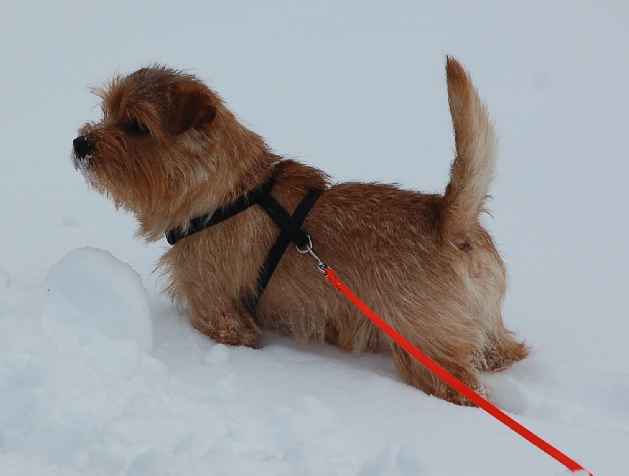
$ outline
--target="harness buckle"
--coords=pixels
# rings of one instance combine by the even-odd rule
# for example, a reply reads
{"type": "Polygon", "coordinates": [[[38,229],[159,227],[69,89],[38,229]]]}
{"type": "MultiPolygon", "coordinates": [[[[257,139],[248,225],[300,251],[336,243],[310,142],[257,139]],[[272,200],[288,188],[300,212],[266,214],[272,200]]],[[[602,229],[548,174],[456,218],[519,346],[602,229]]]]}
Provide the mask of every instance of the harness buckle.
{"type": "Polygon", "coordinates": [[[301,248],[299,245],[295,245],[297,252],[303,255],[308,255],[315,259],[317,263],[317,267],[320,272],[325,275],[328,267],[314,251],[313,246],[312,240],[310,234],[306,233],[307,242],[301,248]]]}

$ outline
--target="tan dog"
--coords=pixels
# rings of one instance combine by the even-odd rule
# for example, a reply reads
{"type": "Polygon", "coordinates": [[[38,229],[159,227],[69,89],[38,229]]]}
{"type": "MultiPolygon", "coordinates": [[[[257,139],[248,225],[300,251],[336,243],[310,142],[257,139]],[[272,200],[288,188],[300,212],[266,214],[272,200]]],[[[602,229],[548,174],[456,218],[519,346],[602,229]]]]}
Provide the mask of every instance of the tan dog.
{"type": "MultiPolygon", "coordinates": [[[[186,228],[193,218],[210,213],[254,189],[274,174],[273,196],[290,214],[310,189],[325,189],[305,221],[304,228],[311,234],[317,251],[376,312],[457,377],[482,394],[479,371],[502,369],[527,356],[527,349],[506,330],[501,319],[501,306],[506,287],[505,267],[491,239],[479,222],[495,165],[495,132],[474,88],[461,65],[449,57],[446,68],[457,155],[451,168],[451,180],[444,195],[426,195],[388,185],[352,183],[331,185],[323,172],[272,153],[262,138],[242,125],[214,92],[193,76],[159,66],[141,69],[126,77],[116,77],[102,93],[103,120],[84,125],[74,143],[74,161],[91,185],[137,216],[141,237],[158,241],[168,229],[186,228]]],[[[303,341],[328,342],[353,352],[390,349],[403,380],[429,393],[458,404],[468,403],[394,345],[323,280],[310,259],[298,254],[293,245],[287,250],[255,309],[250,305],[261,266],[279,234],[279,228],[259,206],[253,206],[226,221],[180,240],[159,262],[170,278],[169,294],[188,309],[193,326],[220,343],[260,347],[261,328],[273,329],[303,341]]]]}

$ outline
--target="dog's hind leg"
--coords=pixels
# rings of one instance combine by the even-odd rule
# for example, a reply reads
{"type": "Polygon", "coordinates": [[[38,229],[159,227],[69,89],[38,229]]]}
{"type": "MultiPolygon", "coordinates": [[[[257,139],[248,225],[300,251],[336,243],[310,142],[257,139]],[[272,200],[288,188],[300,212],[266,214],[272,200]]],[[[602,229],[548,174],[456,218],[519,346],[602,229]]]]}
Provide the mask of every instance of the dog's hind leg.
{"type": "Polygon", "coordinates": [[[490,336],[488,343],[483,352],[483,356],[481,370],[496,372],[503,370],[509,367],[514,363],[527,357],[529,352],[528,347],[522,342],[516,340],[512,334],[501,325],[499,331],[494,335],[490,336]]]}
{"type": "MultiPolygon", "coordinates": [[[[475,405],[451,388],[430,371],[417,362],[401,348],[396,345],[392,345],[393,361],[402,378],[405,382],[422,390],[426,393],[458,405],[471,406],[475,405]]],[[[436,359],[431,356],[440,365],[466,385],[485,397],[485,390],[479,380],[477,370],[470,360],[469,364],[440,359],[436,359]]]]}

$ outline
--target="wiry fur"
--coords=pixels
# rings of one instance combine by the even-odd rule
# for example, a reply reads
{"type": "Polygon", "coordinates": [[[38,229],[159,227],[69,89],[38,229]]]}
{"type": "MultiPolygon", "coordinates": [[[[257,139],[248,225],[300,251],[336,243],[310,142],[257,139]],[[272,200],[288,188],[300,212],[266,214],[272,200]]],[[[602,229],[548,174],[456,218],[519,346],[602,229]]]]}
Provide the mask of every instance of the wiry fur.
{"type": "MultiPolygon", "coordinates": [[[[95,143],[95,151],[88,157],[74,159],[97,189],[110,195],[117,204],[133,211],[139,219],[141,236],[154,241],[173,226],[185,226],[194,217],[220,207],[263,182],[275,167],[277,180],[272,194],[291,213],[309,188],[327,188],[304,222],[319,255],[336,269],[349,284],[374,310],[453,374],[482,393],[478,378],[480,370],[499,370],[526,356],[526,347],[515,340],[502,324],[501,306],[506,286],[505,267],[489,235],[478,220],[493,172],[495,154],[493,132],[485,111],[463,68],[451,58],[447,67],[449,96],[458,150],[446,196],[428,195],[379,184],[345,183],[330,186],[326,175],[314,168],[274,155],[260,137],[241,125],[216,94],[192,76],[158,66],[140,70],[127,77],[115,79],[103,93],[104,120],[84,126],[80,132],[95,143]],[[127,132],[129,120],[140,121],[151,133],[139,136],[127,132]]],[[[459,404],[468,403],[390,342],[322,279],[310,260],[289,247],[254,312],[250,305],[260,267],[280,231],[260,207],[252,207],[237,216],[178,242],[159,262],[170,278],[169,294],[187,307],[194,328],[222,343],[259,347],[261,328],[272,329],[304,341],[329,342],[351,352],[389,350],[403,379],[429,393],[459,404]]]]}

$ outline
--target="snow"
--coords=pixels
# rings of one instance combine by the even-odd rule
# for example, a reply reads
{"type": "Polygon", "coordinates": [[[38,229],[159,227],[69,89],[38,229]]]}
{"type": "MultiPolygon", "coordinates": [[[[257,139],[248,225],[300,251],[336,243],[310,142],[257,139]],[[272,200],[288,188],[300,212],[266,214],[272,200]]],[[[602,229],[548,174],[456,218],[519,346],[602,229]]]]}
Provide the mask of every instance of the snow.
{"type": "Polygon", "coordinates": [[[78,343],[84,343],[95,334],[114,340],[131,342],[145,352],[151,350],[152,342],[152,322],[150,316],[149,299],[140,277],[131,267],[112,256],[109,252],[88,247],[71,251],[58,263],[51,268],[46,281],[48,294],[43,319],[43,326],[51,340],[58,340],[62,338],[58,333],[66,333],[73,336],[78,343]]]}
{"type": "Polygon", "coordinates": [[[378,475],[566,475],[561,466],[478,410],[453,406],[403,385],[386,356],[350,355],[328,346],[304,345],[266,333],[263,350],[221,346],[193,331],[185,316],[160,292],[164,283],[152,270],[166,243],[145,244],[134,238],[135,221],[89,189],[70,164],[69,151],[78,125],[99,115],[98,100],[87,91],[112,76],[155,61],[190,69],[214,86],[248,125],[269,139],[275,150],[322,168],[339,180],[392,181],[427,191],[443,191],[453,148],[443,73],[444,53],[453,54],[467,66],[496,123],[500,147],[489,225],[506,260],[511,278],[504,319],[533,347],[532,356],[510,370],[483,378],[500,406],[598,475],[625,475],[629,432],[629,374],[627,280],[626,113],[629,103],[629,7],[625,1],[441,2],[235,2],[190,6],[112,0],[103,4],[10,2],[3,7],[0,131],[0,216],[3,222],[0,261],[0,472],[4,475],[378,475]]]}

